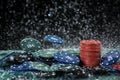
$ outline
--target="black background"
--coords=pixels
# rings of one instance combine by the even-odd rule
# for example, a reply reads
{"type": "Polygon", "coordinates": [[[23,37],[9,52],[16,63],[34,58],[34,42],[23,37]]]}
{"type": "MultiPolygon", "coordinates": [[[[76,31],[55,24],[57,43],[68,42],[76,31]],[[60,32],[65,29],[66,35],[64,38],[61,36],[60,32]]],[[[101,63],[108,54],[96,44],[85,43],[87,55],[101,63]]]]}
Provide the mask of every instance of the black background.
{"type": "Polygon", "coordinates": [[[26,37],[32,37],[37,39],[42,42],[41,43],[44,48],[48,48],[52,45],[47,43],[43,41],[43,39],[45,35],[50,34],[55,34],[60,36],[66,40],[65,44],[59,46],[69,47],[78,46],[79,46],[79,41],[83,39],[98,39],[102,41],[104,47],[118,47],[120,43],[120,1],[118,0],[0,0],[0,49],[20,49],[20,44],[19,44],[22,39],[26,37]],[[51,45],[49,46],[46,45],[51,45]]]}

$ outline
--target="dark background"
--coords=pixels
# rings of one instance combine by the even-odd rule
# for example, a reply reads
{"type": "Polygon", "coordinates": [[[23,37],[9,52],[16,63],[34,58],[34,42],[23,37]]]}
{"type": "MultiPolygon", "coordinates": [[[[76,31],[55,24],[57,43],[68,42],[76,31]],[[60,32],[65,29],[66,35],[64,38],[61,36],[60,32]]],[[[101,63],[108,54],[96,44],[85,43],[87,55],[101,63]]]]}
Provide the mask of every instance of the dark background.
{"type": "Polygon", "coordinates": [[[50,48],[51,44],[46,43],[43,39],[45,35],[50,34],[55,34],[60,36],[66,40],[65,44],[59,46],[69,47],[77,46],[79,46],[79,41],[83,39],[97,39],[102,41],[104,47],[112,47],[116,48],[119,47],[120,43],[120,0],[0,0],[0,49],[20,49],[20,44],[19,44],[22,39],[26,37],[32,37],[37,39],[41,42],[43,47],[46,48],[50,48]]]}

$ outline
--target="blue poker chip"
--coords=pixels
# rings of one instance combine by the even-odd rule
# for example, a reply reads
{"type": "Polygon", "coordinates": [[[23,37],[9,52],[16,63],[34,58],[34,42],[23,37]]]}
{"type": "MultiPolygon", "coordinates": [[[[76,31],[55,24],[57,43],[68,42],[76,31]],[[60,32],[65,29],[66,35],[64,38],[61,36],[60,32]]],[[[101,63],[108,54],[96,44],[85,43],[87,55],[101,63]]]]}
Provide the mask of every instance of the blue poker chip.
{"type": "Polygon", "coordinates": [[[104,66],[105,69],[110,72],[118,72],[120,71],[116,69],[109,65],[110,66],[104,66]]]}
{"type": "Polygon", "coordinates": [[[10,68],[10,70],[15,71],[33,71],[31,72],[40,71],[56,71],[58,69],[57,66],[51,65],[53,66],[50,66],[41,62],[29,62],[27,61],[25,62],[20,65],[12,65],[10,68]]]}
{"type": "Polygon", "coordinates": [[[74,54],[69,53],[61,51],[59,51],[59,52],[54,54],[55,61],[56,59],[58,62],[70,64],[79,64],[80,61],[78,57],[74,54]]]}
{"type": "Polygon", "coordinates": [[[115,51],[111,51],[106,54],[106,55],[102,57],[101,63],[103,66],[107,66],[117,62],[119,60],[120,56],[120,52],[116,50],[115,51]]]}
{"type": "Polygon", "coordinates": [[[13,71],[36,71],[36,69],[32,68],[29,62],[24,62],[23,64],[19,65],[13,65],[9,68],[13,71]]]}
{"type": "Polygon", "coordinates": [[[45,41],[52,43],[60,44],[64,43],[64,40],[60,37],[56,35],[46,35],[44,38],[45,41]]]}
{"type": "Polygon", "coordinates": [[[2,65],[4,63],[17,54],[19,53],[16,52],[12,52],[12,53],[6,56],[1,59],[0,60],[0,64],[2,65]]]}

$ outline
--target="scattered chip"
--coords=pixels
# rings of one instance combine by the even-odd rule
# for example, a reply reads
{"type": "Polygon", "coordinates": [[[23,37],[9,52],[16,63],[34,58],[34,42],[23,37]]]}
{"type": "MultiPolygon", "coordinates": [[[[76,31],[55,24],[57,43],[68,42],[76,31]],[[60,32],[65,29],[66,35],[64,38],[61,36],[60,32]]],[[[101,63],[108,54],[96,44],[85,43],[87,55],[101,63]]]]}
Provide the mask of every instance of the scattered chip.
{"type": "Polygon", "coordinates": [[[34,61],[34,58],[32,54],[24,53],[18,53],[20,54],[16,54],[15,56],[10,57],[10,58],[7,62],[7,63],[16,64],[20,64],[26,61],[34,61]]]}
{"type": "Polygon", "coordinates": [[[20,43],[22,49],[26,51],[30,52],[39,51],[37,50],[41,49],[41,43],[37,40],[33,38],[27,38],[23,39],[20,43]]]}
{"type": "Polygon", "coordinates": [[[58,66],[54,65],[52,65],[50,66],[44,63],[40,62],[30,62],[30,65],[33,67],[35,67],[33,68],[39,71],[58,71],[58,66]]]}
{"type": "Polygon", "coordinates": [[[79,64],[80,60],[79,59],[76,55],[70,53],[62,52],[64,51],[60,51],[54,54],[54,58],[59,62],[70,64],[79,64]]]}
{"type": "Polygon", "coordinates": [[[40,62],[24,62],[23,64],[19,65],[12,65],[10,68],[11,70],[16,71],[58,71],[58,66],[54,65],[50,66],[44,63],[40,62]]]}
{"type": "Polygon", "coordinates": [[[118,72],[118,70],[114,68],[110,65],[108,66],[104,66],[105,69],[110,72],[118,72]]]}
{"type": "Polygon", "coordinates": [[[108,53],[104,56],[103,56],[101,61],[103,62],[101,64],[104,66],[106,66],[116,63],[120,57],[120,53],[117,51],[111,51],[108,53]]]}
{"type": "Polygon", "coordinates": [[[24,62],[23,64],[19,65],[12,65],[10,68],[11,70],[16,71],[35,71],[37,70],[32,67],[31,66],[29,62],[24,62]]]}
{"type": "Polygon", "coordinates": [[[37,57],[37,56],[46,57],[44,58],[49,58],[54,56],[54,52],[55,53],[59,50],[51,49],[42,49],[44,50],[39,50],[35,52],[32,52],[33,55],[37,57]]]}
{"type": "Polygon", "coordinates": [[[55,43],[60,44],[64,43],[64,41],[61,37],[54,35],[46,35],[44,39],[46,41],[51,43],[55,43]]]}
{"type": "Polygon", "coordinates": [[[15,59],[13,57],[17,54],[19,53],[16,52],[14,52],[10,54],[6,56],[5,56],[1,59],[0,60],[0,65],[2,66],[6,65],[6,62],[11,59],[15,59]]]}
{"type": "Polygon", "coordinates": [[[117,69],[120,73],[120,62],[117,62],[117,63],[110,65],[115,69],[117,69]]]}

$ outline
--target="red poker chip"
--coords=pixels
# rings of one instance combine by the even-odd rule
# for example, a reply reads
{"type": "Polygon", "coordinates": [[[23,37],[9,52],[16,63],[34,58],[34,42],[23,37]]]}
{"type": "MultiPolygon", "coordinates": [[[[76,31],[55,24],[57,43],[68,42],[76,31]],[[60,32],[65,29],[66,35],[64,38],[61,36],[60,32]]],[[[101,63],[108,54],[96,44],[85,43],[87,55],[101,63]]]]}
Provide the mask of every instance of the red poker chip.
{"type": "Polygon", "coordinates": [[[81,61],[87,62],[86,61],[91,63],[92,62],[96,62],[100,61],[100,58],[92,58],[86,57],[88,58],[84,57],[81,57],[81,61]]]}
{"type": "Polygon", "coordinates": [[[101,42],[98,40],[83,40],[81,41],[80,42],[80,58],[84,65],[87,66],[93,67],[98,66],[99,66],[101,55],[101,42]]]}
{"type": "Polygon", "coordinates": [[[89,56],[91,55],[85,56],[87,55],[80,55],[81,58],[89,59],[93,60],[94,59],[100,59],[100,55],[95,56],[93,55],[89,56]]]}
{"type": "Polygon", "coordinates": [[[92,48],[92,49],[80,48],[80,50],[85,51],[101,51],[101,49],[96,49],[92,48]]]}
{"type": "Polygon", "coordinates": [[[97,56],[95,57],[100,56],[101,56],[100,52],[89,52],[81,51],[80,54],[82,56],[97,56]]]}
{"type": "Polygon", "coordinates": [[[83,61],[84,65],[89,67],[93,67],[101,65],[99,63],[99,61],[95,62],[91,62],[91,63],[88,61],[83,61]]]}
{"type": "Polygon", "coordinates": [[[120,70],[120,62],[116,63],[111,65],[111,66],[116,69],[119,70],[120,70]]]}
{"type": "Polygon", "coordinates": [[[82,47],[89,48],[93,48],[100,49],[101,47],[101,45],[88,45],[81,43],[80,46],[82,47]]]}
{"type": "Polygon", "coordinates": [[[80,46],[91,47],[100,48],[101,46],[101,42],[100,42],[97,40],[83,40],[81,41],[80,42],[80,46]]]}
{"type": "Polygon", "coordinates": [[[90,45],[95,44],[99,45],[98,44],[100,45],[102,43],[98,40],[94,40],[90,39],[92,40],[82,40],[81,43],[84,43],[90,45]]]}
{"type": "Polygon", "coordinates": [[[99,48],[92,48],[80,47],[80,50],[85,51],[101,51],[101,49],[99,48]]]}
{"type": "Polygon", "coordinates": [[[94,66],[98,66],[100,62],[100,58],[96,57],[93,56],[93,57],[86,56],[88,57],[84,56],[82,56],[80,57],[81,63],[82,61],[84,65],[87,66],[92,66],[90,67],[94,66]]]}

